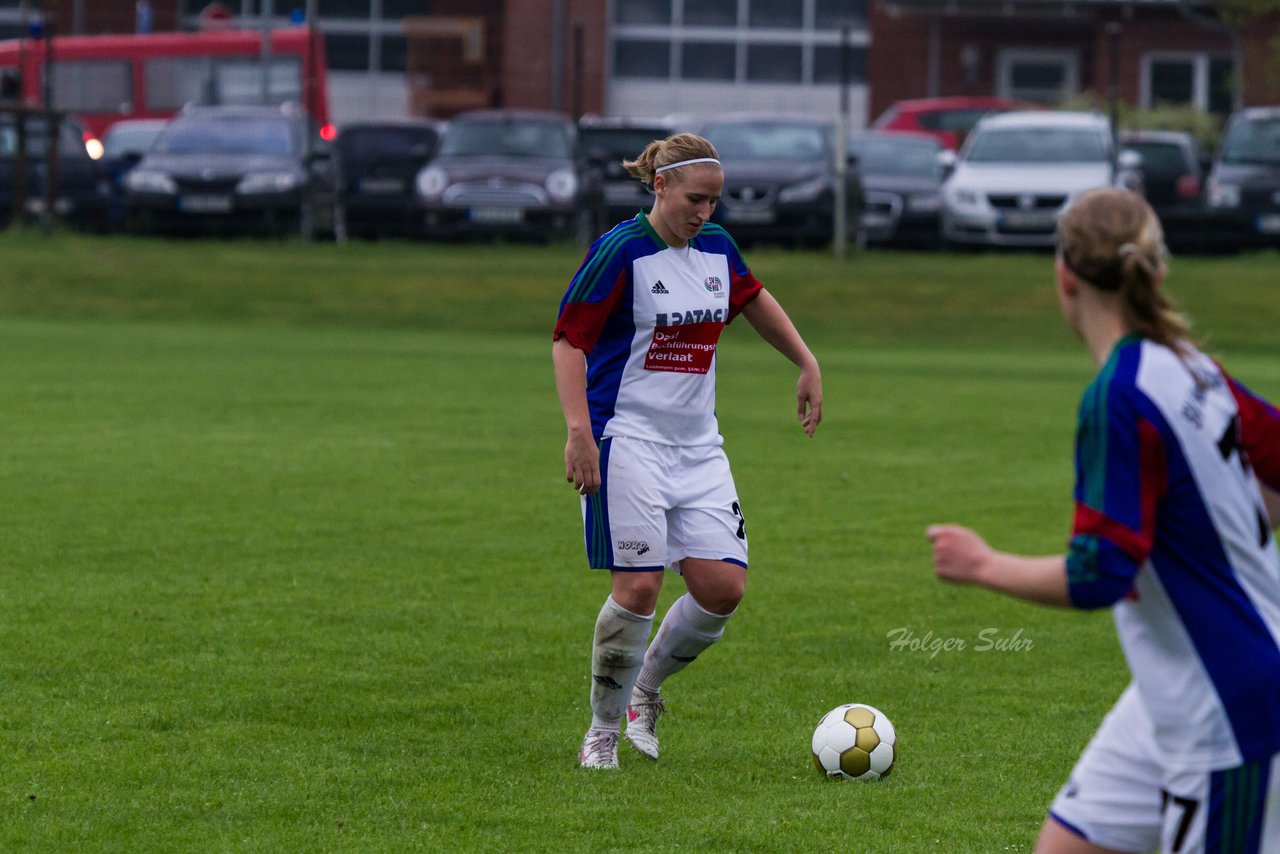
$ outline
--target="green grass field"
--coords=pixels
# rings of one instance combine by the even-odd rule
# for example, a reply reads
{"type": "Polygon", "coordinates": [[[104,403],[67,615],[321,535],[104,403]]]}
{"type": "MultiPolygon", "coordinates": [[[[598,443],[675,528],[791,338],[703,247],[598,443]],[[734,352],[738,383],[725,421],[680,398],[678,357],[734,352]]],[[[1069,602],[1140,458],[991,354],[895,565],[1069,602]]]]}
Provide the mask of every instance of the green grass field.
{"type": "MultiPolygon", "coordinates": [[[[580,772],[575,754],[586,723],[591,629],[609,579],[585,568],[577,499],[563,480],[563,428],[550,372],[550,324],[581,253],[568,247],[194,243],[0,234],[0,776],[0,850],[28,852],[744,851],[991,852],[1028,850],[1050,799],[1127,677],[1108,615],[1047,611],[933,581],[924,527],[935,520],[973,523],[1001,547],[1042,553],[1062,549],[1069,525],[1074,407],[1093,367],[1057,318],[1047,255],[912,255],[873,251],[841,263],[822,255],[762,250],[747,257],[787,308],[824,365],[826,419],[811,442],[794,422],[794,369],[738,323],[721,345],[718,410],[748,521],[753,561],[747,599],[719,645],[670,683],[660,765],[624,751],[619,774],[580,772]],[[900,766],[881,784],[827,783],[810,764],[807,741],[820,715],[841,702],[869,702],[890,714],[901,736],[900,766]],[[954,639],[966,648],[931,653],[930,643],[954,639]],[[984,650],[983,636],[1015,647],[984,650]]],[[[1171,285],[1213,351],[1259,392],[1280,398],[1280,340],[1275,335],[1275,255],[1175,261],[1171,285]]],[[[683,588],[670,577],[661,608],[683,588]]]]}

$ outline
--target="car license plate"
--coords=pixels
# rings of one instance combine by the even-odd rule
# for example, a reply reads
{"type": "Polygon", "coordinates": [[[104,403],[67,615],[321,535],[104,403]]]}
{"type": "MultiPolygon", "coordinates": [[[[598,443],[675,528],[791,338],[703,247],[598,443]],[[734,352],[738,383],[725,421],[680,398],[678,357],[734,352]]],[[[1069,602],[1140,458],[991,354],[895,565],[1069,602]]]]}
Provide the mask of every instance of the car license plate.
{"type": "Polygon", "coordinates": [[[399,179],[389,178],[368,178],[359,181],[359,189],[363,192],[374,194],[391,194],[403,192],[405,188],[405,182],[399,179]]]}
{"type": "Polygon", "coordinates": [[[1030,229],[1037,228],[1052,229],[1056,221],[1054,213],[1010,211],[1002,214],[1002,224],[1007,228],[1030,229]]]}
{"type": "Polygon", "coordinates": [[[520,224],[524,218],[524,210],[517,207],[474,207],[470,209],[469,215],[472,222],[487,224],[507,225],[520,224]]]}
{"type": "Polygon", "coordinates": [[[770,224],[776,221],[776,213],[771,210],[725,210],[725,217],[729,222],[747,224],[770,224]]]}
{"type": "Polygon", "coordinates": [[[1264,214],[1258,216],[1256,220],[1256,227],[1259,232],[1265,234],[1280,234],[1280,214],[1264,214]]]}
{"type": "Polygon", "coordinates": [[[188,213],[230,213],[233,207],[233,202],[231,196],[221,195],[189,195],[181,197],[179,204],[179,209],[188,213]]]}

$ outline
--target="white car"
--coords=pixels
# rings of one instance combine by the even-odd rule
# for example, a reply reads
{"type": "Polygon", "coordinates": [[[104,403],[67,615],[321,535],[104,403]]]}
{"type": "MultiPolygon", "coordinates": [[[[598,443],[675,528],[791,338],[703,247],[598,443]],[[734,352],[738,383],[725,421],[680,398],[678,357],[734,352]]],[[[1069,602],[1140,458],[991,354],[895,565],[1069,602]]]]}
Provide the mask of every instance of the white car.
{"type": "Polygon", "coordinates": [[[1098,186],[1131,186],[1130,172],[1137,172],[1141,160],[1126,156],[1117,161],[1110,121],[1105,116],[1082,112],[1020,111],[989,116],[978,123],[965,142],[942,189],[942,238],[949,243],[1020,247],[1054,246],[1057,218],[1076,195],[1098,186]]]}

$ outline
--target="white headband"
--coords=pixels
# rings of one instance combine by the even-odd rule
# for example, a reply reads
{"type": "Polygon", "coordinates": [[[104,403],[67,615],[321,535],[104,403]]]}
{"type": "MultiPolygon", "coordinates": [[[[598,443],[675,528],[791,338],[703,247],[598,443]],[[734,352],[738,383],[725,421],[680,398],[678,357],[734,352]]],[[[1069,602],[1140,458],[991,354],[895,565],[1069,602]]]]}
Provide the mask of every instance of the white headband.
{"type": "Polygon", "coordinates": [[[703,157],[680,161],[675,163],[665,165],[655,169],[655,175],[671,169],[693,164],[704,163],[713,163],[719,165],[720,161],[718,159],[710,157],[703,157]]]}

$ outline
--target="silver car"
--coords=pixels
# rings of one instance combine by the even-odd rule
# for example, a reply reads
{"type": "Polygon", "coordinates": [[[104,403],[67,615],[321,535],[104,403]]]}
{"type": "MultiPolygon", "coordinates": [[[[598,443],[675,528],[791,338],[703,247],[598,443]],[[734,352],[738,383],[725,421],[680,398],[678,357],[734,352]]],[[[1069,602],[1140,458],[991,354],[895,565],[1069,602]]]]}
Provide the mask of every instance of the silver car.
{"type": "Polygon", "coordinates": [[[1129,174],[1141,159],[1117,161],[1110,121],[1105,116],[1082,112],[1020,111],[991,116],[981,120],[965,142],[942,189],[942,233],[947,243],[1021,247],[1054,246],[1057,218],[1075,196],[1094,187],[1130,184],[1129,174]]]}

